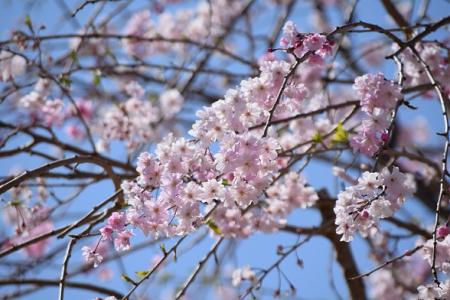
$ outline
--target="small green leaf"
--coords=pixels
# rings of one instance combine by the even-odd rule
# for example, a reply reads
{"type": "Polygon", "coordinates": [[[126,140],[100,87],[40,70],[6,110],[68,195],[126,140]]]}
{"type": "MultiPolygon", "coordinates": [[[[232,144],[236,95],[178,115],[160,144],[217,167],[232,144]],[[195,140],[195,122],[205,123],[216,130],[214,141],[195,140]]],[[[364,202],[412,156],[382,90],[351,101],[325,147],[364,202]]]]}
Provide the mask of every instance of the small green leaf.
{"type": "Polygon", "coordinates": [[[323,139],[320,133],[318,132],[314,134],[312,138],[312,141],[316,143],[321,143],[323,139]]]}
{"type": "Polygon", "coordinates": [[[62,85],[69,87],[70,87],[70,86],[72,82],[70,78],[69,78],[67,74],[61,74],[59,77],[59,79],[62,85]]]}
{"type": "Polygon", "coordinates": [[[160,248],[164,255],[167,255],[167,252],[164,244],[162,244],[161,243],[160,248]]]}
{"type": "Polygon", "coordinates": [[[222,185],[227,186],[231,185],[230,184],[228,180],[226,179],[222,179],[222,185]]]}
{"type": "Polygon", "coordinates": [[[93,72],[93,83],[96,87],[97,86],[100,84],[101,80],[102,74],[101,70],[98,69],[93,72]]]}
{"type": "Polygon", "coordinates": [[[210,219],[209,218],[206,222],[206,223],[211,230],[218,235],[221,235],[222,234],[221,231],[217,225],[210,219]]]}
{"type": "Polygon", "coordinates": [[[74,50],[72,50],[70,54],[71,59],[75,62],[76,62],[78,58],[77,57],[77,52],[74,50]]]}
{"type": "Polygon", "coordinates": [[[19,206],[21,205],[21,201],[18,199],[16,199],[11,201],[8,203],[12,206],[19,206]]]}
{"type": "Polygon", "coordinates": [[[136,274],[139,278],[143,278],[149,274],[149,271],[137,271],[135,272],[136,274]]]}
{"type": "Polygon", "coordinates": [[[32,23],[31,19],[29,15],[28,14],[25,18],[25,23],[32,31],[32,23]]]}
{"type": "Polygon", "coordinates": [[[93,78],[93,82],[94,86],[98,86],[99,85],[101,81],[101,77],[99,75],[95,74],[94,74],[93,78]]]}
{"type": "Polygon", "coordinates": [[[335,132],[332,138],[332,142],[335,143],[343,143],[348,141],[348,133],[343,127],[342,123],[340,122],[339,122],[336,127],[335,132]]]}
{"type": "Polygon", "coordinates": [[[128,276],[124,274],[121,274],[121,279],[124,281],[129,283],[133,285],[137,285],[137,283],[128,276]]]}

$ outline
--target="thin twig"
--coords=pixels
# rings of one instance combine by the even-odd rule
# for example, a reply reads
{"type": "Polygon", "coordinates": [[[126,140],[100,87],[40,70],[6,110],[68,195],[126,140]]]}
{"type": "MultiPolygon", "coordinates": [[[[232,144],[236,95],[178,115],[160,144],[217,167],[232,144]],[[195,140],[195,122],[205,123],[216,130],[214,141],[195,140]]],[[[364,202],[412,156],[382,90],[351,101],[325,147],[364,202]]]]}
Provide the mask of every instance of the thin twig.
{"type": "Polygon", "coordinates": [[[181,289],[177,294],[175,298],[177,300],[182,298],[191,284],[193,283],[198,274],[204,266],[208,260],[217,250],[220,244],[224,241],[224,237],[220,237],[213,245],[206,255],[201,259],[197,265],[196,269],[192,272],[188,279],[186,280],[181,289]]]}
{"type": "MultiPolygon", "coordinates": [[[[59,280],[41,279],[14,278],[12,279],[0,279],[0,286],[7,285],[27,285],[48,286],[59,286],[60,282],[59,280]]],[[[123,297],[121,293],[111,289],[92,284],[73,281],[68,282],[64,282],[67,287],[93,291],[110,296],[112,296],[119,298],[123,297]]]]}
{"type": "Polygon", "coordinates": [[[414,248],[407,251],[401,255],[400,255],[389,260],[370,271],[366,273],[352,277],[351,276],[350,280],[360,279],[359,278],[367,277],[379,270],[380,270],[393,263],[405,257],[410,256],[422,248],[423,248],[423,245],[419,245],[414,248]]]}
{"type": "Polygon", "coordinates": [[[60,280],[59,283],[59,287],[58,300],[64,300],[64,293],[65,281],[66,279],[68,266],[71,255],[73,248],[76,243],[77,240],[75,238],[71,238],[67,245],[67,248],[65,256],[63,262],[61,270],[60,280]]]}
{"type": "Polygon", "coordinates": [[[95,4],[101,2],[106,2],[104,1],[111,2],[118,2],[122,0],[85,0],[82,4],[78,6],[78,7],[71,15],[71,17],[75,17],[78,13],[79,12],[86,6],[90,4],[95,4]]]}

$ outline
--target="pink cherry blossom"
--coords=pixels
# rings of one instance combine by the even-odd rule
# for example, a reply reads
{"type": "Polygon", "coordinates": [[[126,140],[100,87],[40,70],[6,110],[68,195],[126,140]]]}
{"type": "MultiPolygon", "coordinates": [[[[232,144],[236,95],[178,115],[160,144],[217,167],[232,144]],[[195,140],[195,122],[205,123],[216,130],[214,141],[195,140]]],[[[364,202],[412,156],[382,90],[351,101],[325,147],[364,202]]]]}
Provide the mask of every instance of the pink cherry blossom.
{"type": "Polygon", "coordinates": [[[374,233],[371,229],[374,229],[379,219],[390,217],[402,206],[406,199],[415,192],[416,186],[410,175],[401,173],[397,167],[394,167],[392,171],[385,167],[380,173],[364,172],[358,180],[357,184],[348,187],[343,191],[338,194],[338,199],[334,211],[336,215],[335,223],[337,226],[336,232],[341,235],[341,241],[351,241],[358,230],[364,238],[374,233]]]}
{"type": "Polygon", "coordinates": [[[67,135],[71,137],[76,140],[80,140],[84,139],[85,135],[85,133],[83,129],[79,125],[75,124],[71,124],[67,126],[65,132],[66,130],[67,135]]]}
{"type": "Polygon", "coordinates": [[[366,112],[367,116],[357,130],[357,134],[350,139],[350,144],[354,151],[358,151],[369,156],[373,156],[379,149],[382,144],[388,141],[389,135],[387,132],[391,122],[390,114],[395,108],[402,96],[399,87],[391,81],[385,80],[381,72],[376,74],[368,74],[356,78],[353,88],[361,99],[361,103],[362,111],[366,112]]]}
{"type": "Polygon", "coordinates": [[[82,254],[87,264],[93,264],[94,268],[98,267],[98,265],[100,265],[103,260],[103,257],[90,247],[86,246],[82,247],[82,254]]]}
{"type": "Polygon", "coordinates": [[[27,63],[24,57],[12,53],[5,50],[0,50],[0,81],[7,81],[12,80],[16,77],[24,73],[26,68],[27,63]]]}
{"type": "Polygon", "coordinates": [[[117,231],[122,231],[124,228],[126,221],[124,213],[113,212],[111,216],[108,219],[108,224],[112,230],[117,231]]]}
{"type": "Polygon", "coordinates": [[[444,238],[448,235],[450,234],[450,228],[446,225],[442,225],[438,227],[436,233],[437,231],[437,236],[443,238],[444,238]]]}
{"type": "Polygon", "coordinates": [[[108,225],[100,229],[100,232],[102,236],[105,240],[109,240],[112,241],[113,239],[113,235],[114,229],[110,226],[108,225]]]}
{"type": "Polygon", "coordinates": [[[170,118],[180,111],[184,101],[184,99],[177,89],[172,89],[170,90],[165,91],[160,95],[160,99],[159,101],[161,109],[162,115],[166,118],[170,118]]]}
{"type": "Polygon", "coordinates": [[[125,230],[126,231],[119,232],[115,238],[114,241],[114,245],[117,251],[124,251],[129,249],[130,247],[130,237],[133,235],[132,232],[125,230]]]}

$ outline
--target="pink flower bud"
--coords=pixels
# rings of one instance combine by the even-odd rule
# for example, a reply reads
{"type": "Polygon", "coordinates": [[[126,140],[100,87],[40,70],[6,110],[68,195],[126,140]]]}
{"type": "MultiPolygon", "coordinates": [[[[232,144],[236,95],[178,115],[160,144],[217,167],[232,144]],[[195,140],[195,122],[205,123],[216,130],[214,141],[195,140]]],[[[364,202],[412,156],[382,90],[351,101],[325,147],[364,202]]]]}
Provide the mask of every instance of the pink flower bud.
{"type": "Polygon", "coordinates": [[[364,219],[370,218],[369,217],[370,215],[368,211],[366,210],[365,210],[361,213],[361,217],[364,219]]]}
{"type": "Polygon", "coordinates": [[[438,227],[436,233],[437,233],[437,237],[445,237],[450,234],[450,229],[449,227],[445,225],[442,225],[438,227]]]}
{"type": "Polygon", "coordinates": [[[302,40],[298,40],[300,41],[296,41],[294,44],[294,48],[301,48],[303,44],[302,40]]]}

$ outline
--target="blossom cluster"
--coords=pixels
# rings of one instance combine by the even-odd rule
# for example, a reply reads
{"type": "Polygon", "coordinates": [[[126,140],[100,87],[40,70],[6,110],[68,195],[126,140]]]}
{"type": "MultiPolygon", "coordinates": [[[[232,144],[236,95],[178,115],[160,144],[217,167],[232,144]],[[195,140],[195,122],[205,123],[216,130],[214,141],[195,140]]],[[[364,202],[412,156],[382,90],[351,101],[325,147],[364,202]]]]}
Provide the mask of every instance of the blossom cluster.
{"type": "Polygon", "coordinates": [[[284,219],[291,210],[297,207],[309,207],[319,198],[313,189],[307,185],[304,179],[296,173],[288,173],[283,180],[268,188],[275,173],[280,167],[277,160],[277,143],[271,138],[258,138],[253,134],[247,132],[239,135],[230,133],[223,137],[219,151],[214,154],[200,143],[170,136],[158,145],[154,155],[147,152],[141,153],[138,159],[137,170],[140,175],[136,180],[123,182],[122,186],[127,200],[127,208],[125,212],[115,213],[108,219],[108,224],[101,229],[102,239],[114,241],[117,250],[128,249],[131,232],[125,228],[131,226],[138,228],[145,234],[153,237],[183,235],[195,230],[202,224],[207,223],[214,233],[230,238],[245,237],[256,231],[272,232],[285,223],[284,219]],[[263,192],[267,188],[267,198],[263,192]]]}
{"type": "Polygon", "coordinates": [[[446,280],[446,281],[441,283],[438,285],[435,283],[425,285],[421,285],[417,288],[418,294],[418,299],[425,300],[445,299],[449,299],[450,297],[450,280],[446,280]]]}
{"type": "MultiPolygon", "coordinates": [[[[446,236],[437,241],[436,247],[436,251],[435,266],[440,270],[445,273],[450,273],[450,237],[448,234],[448,229],[441,230],[446,227],[441,227],[437,234],[441,237],[446,236]],[[443,231],[447,231],[445,236],[443,231]]],[[[431,266],[433,262],[433,240],[431,239],[426,241],[422,249],[424,258],[431,266]]]]}
{"type": "Polygon", "coordinates": [[[402,96],[400,87],[393,82],[385,79],[382,73],[368,74],[356,78],[353,88],[357,94],[361,99],[361,110],[365,112],[367,116],[357,130],[357,134],[350,139],[350,144],[354,151],[358,151],[367,155],[372,156],[378,151],[380,146],[389,139],[389,134],[388,129],[391,122],[391,114],[402,96]]]}
{"type": "Polygon", "coordinates": [[[313,206],[319,198],[314,188],[308,185],[305,179],[297,173],[293,172],[290,172],[283,177],[283,182],[279,181],[267,189],[267,194],[270,198],[269,205],[269,211],[277,215],[286,216],[294,209],[299,207],[302,208],[307,208],[313,206]]]}
{"type": "MultiPolygon", "coordinates": [[[[242,133],[251,128],[255,131],[261,131],[269,116],[269,112],[274,105],[283,82],[284,77],[289,74],[292,63],[272,57],[260,62],[260,75],[242,81],[238,87],[228,90],[225,94],[224,98],[197,112],[197,119],[189,133],[202,143],[207,144],[220,140],[228,132],[242,133]]],[[[326,103],[321,87],[315,83],[320,82],[320,76],[323,66],[302,64],[292,75],[284,90],[276,108],[272,113],[272,120],[275,121],[323,107],[326,103]]],[[[294,141],[299,143],[310,141],[316,134],[325,134],[332,131],[334,124],[327,118],[316,120],[311,117],[293,120],[289,122],[287,130],[277,133],[277,138],[282,147],[288,149],[295,146],[294,141]]],[[[300,152],[307,148],[300,147],[296,150],[300,152]]],[[[268,134],[276,136],[274,132],[268,134]]]]}
{"type": "MultiPolygon", "coordinates": [[[[103,239],[116,240],[122,232],[129,232],[128,227],[137,228],[146,235],[168,237],[187,234],[195,230],[202,224],[207,224],[214,233],[229,238],[244,238],[256,231],[273,232],[283,225],[287,216],[293,209],[311,207],[318,199],[317,194],[298,173],[290,172],[273,182],[280,169],[286,166],[286,160],[278,156],[280,145],[272,132],[267,136],[262,136],[262,129],[251,128],[265,122],[281,87],[284,76],[289,72],[290,65],[287,61],[268,60],[261,63],[261,72],[259,76],[242,81],[238,87],[227,91],[224,98],[197,112],[198,119],[189,132],[195,139],[176,138],[172,135],[166,136],[164,140],[156,145],[154,153],[144,152],[139,155],[137,163],[137,171],[139,175],[135,180],[124,181],[122,185],[127,203],[125,211],[111,216],[106,226],[101,229],[103,239]],[[119,220],[120,227],[110,225],[119,220]]],[[[274,120],[303,111],[308,104],[307,95],[314,88],[307,88],[301,81],[301,77],[295,77],[286,87],[284,97],[273,114],[274,120]]],[[[134,91],[134,98],[143,96],[138,92],[134,91]]]]}
{"type": "Polygon", "coordinates": [[[314,33],[303,34],[298,31],[295,25],[292,21],[287,21],[283,28],[283,36],[280,41],[281,46],[287,49],[291,52],[297,57],[301,57],[308,52],[310,52],[307,62],[314,64],[322,65],[324,62],[324,57],[331,54],[334,45],[334,41],[328,39],[325,35],[314,33]]]}
{"type": "Polygon", "coordinates": [[[13,54],[13,53],[4,50],[0,50],[0,81],[6,81],[13,80],[17,76],[22,75],[25,71],[27,62],[22,56],[13,54]]]}
{"type": "MultiPolygon", "coordinates": [[[[419,285],[423,284],[429,277],[430,266],[424,259],[419,251],[406,250],[401,258],[396,260],[387,266],[371,274],[368,279],[371,287],[371,299],[387,300],[406,299],[416,299],[415,291],[419,285]]],[[[375,233],[371,234],[370,241],[373,247],[373,251],[370,256],[374,261],[376,265],[382,265],[392,257],[392,244],[390,243],[392,234],[390,230],[379,230],[375,229],[371,230],[375,233]]]]}
{"type": "Polygon", "coordinates": [[[341,240],[347,242],[353,239],[355,232],[359,231],[361,235],[365,237],[369,235],[372,228],[376,228],[379,219],[392,216],[403,204],[407,197],[411,196],[415,191],[416,186],[412,176],[408,174],[404,174],[395,166],[391,172],[388,168],[384,168],[380,173],[376,172],[364,172],[356,184],[348,187],[343,191],[339,193],[334,210],[336,217],[335,222],[337,226],[336,232],[340,235],[342,235],[341,240]]]}
{"type": "Polygon", "coordinates": [[[277,144],[270,138],[260,139],[250,133],[240,135],[229,133],[222,139],[219,151],[215,155],[200,142],[188,141],[183,138],[176,139],[172,136],[167,137],[164,141],[158,144],[154,155],[144,151],[138,158],[137,170],[140,174],[137,180],[124,182],[122,186],[129,206],[125,215],[128,224],[138,228],[146,235],[159,236],[184,235],[194,230],[204,222],[220,229],[220,234],[231,237],[244,237],[249,235],[253,228],[272,230],[277,224],[267,209],[256,206],[263,194],[263,190],[270,184],[273,175],[278,169],[276,157],[277,144]],[[251,205],[256,205],[244,215],[241,210],[251,205]],[[262,218],[254,218],[256,213],[262,218]],[[209,215],[209,219],[205,220],[205,215],[209,215]],[[254,223],[261,223],[258,227],[254,223]]]}
{"type": "Polygon", "coordinates": [[[238,268],[233,271],[232,276],[232,285],[235,286],[239,286],[242,282],[243,281],[247,281],[251,282],[252,285],[255,285],[257,283],[257,279],[256,275],[253,270],[251,270],[250,266],[246,265],[241,268],[238,268]]]}
{"type": "Polygon", "coordinates": [[[133,15],[128,22],[124,31],[124,35],[150,39],[155,38],[155,41],[149,42],[136,39],[124,39],[123,44],[124,49],[129,55],[143,58],[147,56],[169,52],[167,51],[184,53],[186,49],[186,45],[182,43],[173,43],[179,40],[183,40],[188,39],[192,41],[202,42],[206,42],[213,39],[221,34],[228,25],[231,19],[243,9],[244,1],[235,1],[219,0],[217,1],[199,1],[198,5],[191,9],[186,9],[173,13],[164,12],[158,16],[154,15],[148,10],[138,12],[133,15]]]}
{"type": "MultiPolygon", "coordinates": [[[[450,77],[450,73],[449,62],[446,51],[438,44],[433,42],[428,43],[415,43],[415,49],[419,54],[422,60],[428,65],[429,69],[435,78],[440,83],[447,94],[450,93],[450,85],[448,84],[450,77]]],[[[399,56],[404,65],[405,85],[410,86],[416,86],[430,83],[430,79],[428,77],[422,64],[414,54],[411,49],[408,48],[401,52],[399,56]]]]}
{"type": "Polygon", "coordinates": [[[158,106],[149,101],[144,99],[145,91],[137,82],[130,82],[126,87],[126,91],[130,98],[124,102],[117,105],[106,108],[102,118],[97,124],[97,131],[101,134],[99,145],[103,148],[108,148],[109,143],[113,140],[118,140],[126,142],[126,147],[130,150],[135,149],[157,135],[160,123],[165,119],[169,119],[173,117],[181,110],[184,100],[181,94],[176,89],[172,89],[162,92],[159,98],[158,106]]]}
{"type": "MultiPolygon", "coordinates": [[[[50,218],[50,212],[45,204],[50,193],[46,186],[46,181],[43,177],[38,177],[31,182],[32,186],[28,184],[23,184],[17,187],[10,189],[8,194],[8,198],[2,200],[8,203],[2,208],[2,220],[5,225],[11,225],[14,229],[12,236],[0,243],[0,249],[5,250],[15,245],[20,244],[36,237],[42,234],[47,233],[53,229],[53,223],[50,218]]],[[[24,248],[24,253],[29,257],[35,259],[42,257],[45,253],[50,242],[49,239],[43,239],[24,248]]],[[[14,175],[18,174],[14,171],[14,175]]]]}
{"type": "MultiPolygon", "coordinates": [[[[414,255],[416,256],[403,258],[402,260],[395,262],[395,267],[381,269],[374,273],[368,278],[371,286],[371,295],[372,299],[386,300],[409,299],[413,299],[413,291],[425,281],[429,274],[429,267],[419,255],[414,255]]],[[[381,264],[382,262],[377,262],[381,264]]]]}
{"type": "MultiPolygon", "coordinates": [[[[267,119],[269,115],[269,111],[273,105],[276,96],[281,86],[284,76],[289,72],[290,64],[285,61],[266,61],[261,66],[261,72],[260,76],[242,81],[237,89],[231,89],[227,91],[224,98],[215,102],[209,107],[207,107],[197,112],[197,119],[189,133],[201,142],[205,144],[219,140],[228,132],[233,132],[242,133],[252,126],[263,124],[267,119]]],[[[300,105],[305,98],[307,91],[303,84],[293,82],[284,90],[286,91],[284,101],[281,101],[274,113],[274,119],[279,118],[288,113],[291,106],[295,112],[295,107],[300,105]]]]}
{"type": "Polygon", "coordinates": [[[39,78],[32,91],[19,99],[16,105],[25,109],[29,116],[31,122],[36,122],[47,127],[66,125],[65,132],[72,138],[78,140],[84,139],[86,135],[85,129],[80,124],[79,116],[88,124],[93,126],[100,137],[98,141],[99,149],[107,149],[111,141],[116,140],[124,141],[129,150],[135,149],[156,136],[162,122],[173,118],[181,110],[184,103],[184,99],[177,89],[170,89],[162,92],[155,104],[145,98],[145,91],[137,82],[129,82],[125,88],[130,98],[118,105],[102,106],[103,112],[95,116],[93,102],[80,98],[74,100],[74,104],[65,102],[59,98],[51,99],[51,83],[49,79],[39,78]]]}
{"type": "MultiPolygon", "coordinates": [[[[30,208],[26,203],[11,202],[3,212],[4,213],[3,218],[4,222],[11,224],[15,224],[15,234],[1,245],[2,250],[7,249],[14,246],[28,241],[36,237],[49,232],[53,229],[53,223],[49,218],[49,211],[40,204],[37,204],[30,208]]],[[[47,249],[50,242],[50,239],[43,239],[39,241],[31,244],[23,249],[28,257],[36,259],[42,257],[47,249]]]]}
{"type": "MultiPolygon", "coordinates": [[[[31,122],[37,122],[47,127],[56,126],[61,126],[64,122],[68,121],[72,118],[77,118],[78,114],[87,122],[91,121],[94,116],[94,107],[92,102],[80,98],[75,100],[75,108],[72,104],[66,105],[60,98],[50,99],[51,87],[51,83],[50,79],[40,78],[36,83],[32,91],[19,99],[17,105],[27,111],[31,122]]],[[[75,122],[67,124],[66,131],[70,137],[77,139],[83,139],[85,135],[84,129],[81,128],[79,123],[75,122]]]]}
{"type": "Polygon", "coordinates": [[[100,230],[103,239],[106,240],[114,241],[114,245],[117,251],[129,250],[130,245],[129,239],[133,235],[131,231],[127,230],[125,226],[127,221],[124,212],[114,212],[108,219],[108,224],[102,228],[100,230]]]}
{"type": "Polygon", "coordinates": [[[18,103],[19,107],[25,108],[28,112],[32,120],[43,122],[45,126],[60,125],[62,122],[64,117],[63,112],[63,101],[60,99],[48,99],[50,91],[50,80],[46,79],[40,78],[35,85],[33,91],[21,98],[20,98],[18,103]]]}

